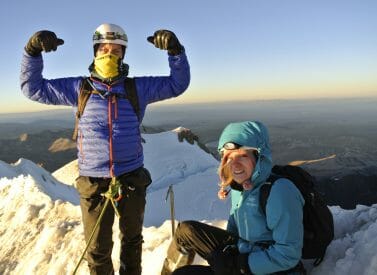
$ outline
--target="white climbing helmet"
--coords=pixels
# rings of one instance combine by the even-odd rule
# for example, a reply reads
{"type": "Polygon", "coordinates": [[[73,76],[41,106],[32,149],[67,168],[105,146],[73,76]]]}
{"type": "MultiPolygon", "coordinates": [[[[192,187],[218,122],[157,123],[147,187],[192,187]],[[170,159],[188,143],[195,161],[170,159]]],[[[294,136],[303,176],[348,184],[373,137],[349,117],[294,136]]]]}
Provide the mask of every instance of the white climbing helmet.
{"type": "Polygon", "coordinates": [[[93,45],[95,45],[101,43],[107,43],[118,44],[123,46],[127,48],[128,39],[126,34],[124,30],[119,26],[114,24],[104,23],[99,26],[95,31],[93,35],[93,45]]]}

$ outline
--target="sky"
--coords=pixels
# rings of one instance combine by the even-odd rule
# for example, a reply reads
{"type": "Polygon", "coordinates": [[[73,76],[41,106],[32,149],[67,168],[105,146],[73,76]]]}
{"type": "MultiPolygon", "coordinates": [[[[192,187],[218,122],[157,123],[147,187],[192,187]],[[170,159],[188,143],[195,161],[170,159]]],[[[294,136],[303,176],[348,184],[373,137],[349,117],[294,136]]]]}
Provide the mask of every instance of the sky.
{"type": "MultiPolygon", "coordinates": [[[[0,273],[5,275],[12,274],[71,274],[85,248],[78,193],[72,185],[77,174],[77,162],[71,162],[51,174],[28,159],[21,159],[13,165],[0,161],[0,252],[1,257],[0,273]]],[[[229,200],[224,202],[217,199],[217,179],[216,170],[219,162],[195,145],[191,145],[186,142],[179,143],[176,134],[169,131],[164,133],[144,135],[145,162],[152,175],[153,183],[148,189],[146,210],[143,231],[144,240],[143,247],[143,275],[159,275],[171,237],[171,225],[169,211],[169,203],[165,202],[167,187],[173,183],[175,203],[175,226],[180,220],[193,219],[224,228],[229,211],[229,200]]],[[[329,207],[334,216],[335,238],[328,248],[323,262],[313,270],[312,261],[304,261],[309,275],[352,275],[356,274],[371,275],[377,274],[377,256],[376,252],[377,240],[377,204],[370,206],[358,205],[354,210],[344,210],[337,206],[329,207]]],[[[113,227],[114,247],[112,257],[115,270],[119,270],[119,231],[116,221],[113,227]]],[[[78,270],[77,274],[89,274],[85,260],[78,270]]],[[[196,256],[194,263],[205,264],[204,260],[196,256]]]]}
{"type": "Polygon", "coordinates": [[[118,24],[124,28],[130,42],[124,61],[130,65],[130,76],[157,75],[168,75],[167,54],[146,42],[146,37],[153,34],[156,29],[168,29],[174,31],[186,50],[191,68],[191,84],[185,94],[165,103],[174,104],[248,100],[342,97],[377,97],[377,37],[375,33],[377,26],[377,2],[373,0],[313,0],[309,1],[295,0],[237,0],[231,1],[221,0],[159,1],[145,0],[129,1],[119,0],[97,1],[76,1],[70,0],[53,2],[45,0],[26,1],[2,0],[0,6],[1,49],[0,54],[0,79],[3,85],[1,93],[0,113],[46,110],[46,106],[31,102],[22,95],[19,85],[20,62],[24,47],[32,33],[44,29],[53,31],[66,42],[58,51],[44,55],[45,64],[44,77],[49,78],[88,75],[87,69],[93,58],[91,39],[94,31],[100,24],[106,22],[118,24]]]}

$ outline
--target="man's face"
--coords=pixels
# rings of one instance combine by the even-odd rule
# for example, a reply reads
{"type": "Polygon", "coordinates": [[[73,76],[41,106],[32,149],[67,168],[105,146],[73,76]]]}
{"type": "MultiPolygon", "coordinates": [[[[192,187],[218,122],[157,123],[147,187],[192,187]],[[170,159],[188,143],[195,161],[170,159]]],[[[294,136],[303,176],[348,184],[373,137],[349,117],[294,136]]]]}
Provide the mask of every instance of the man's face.
{"type": "Polygon", "coordinates": [[[112,54],[122,58],[123,54],[123,50],[121,45],[116,44],[104,43],[100,43],[96,53],[96,56],[98,56],[106,54],[112,54]]]}
{"type": "Polygon", "coordinates": [[[234,181],[238,183],[242,183],[245,181],[250,179],[255,168],[256,160],[251,150],[238,149],[236,150],[225,150],[223,158],[227,158],[225,163],[228,163],[234,181]]]}

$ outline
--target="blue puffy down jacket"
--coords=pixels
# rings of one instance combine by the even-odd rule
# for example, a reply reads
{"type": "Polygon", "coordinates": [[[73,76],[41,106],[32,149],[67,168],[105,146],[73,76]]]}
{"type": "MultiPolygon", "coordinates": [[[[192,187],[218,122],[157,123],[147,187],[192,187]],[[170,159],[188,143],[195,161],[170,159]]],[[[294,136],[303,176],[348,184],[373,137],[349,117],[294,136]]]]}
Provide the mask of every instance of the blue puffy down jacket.
{"type": "MultiPolygon", "coordinates": [[[[130,103],[126,98],[116,97],[116,94],[127,93],[124,88],[124,81],[122,80],[109,86],[101,82],[93,82],[96,89],[108,92],[110,95],[104,99],[100,95],[92,94],[87,103],[84,113],[79,122],[77,144],[80,176],[107,177],[117,176],[143,166],[143,151],[138,119],[130,103]]],[[[22,61],[20,78],[22,92],[31,100],[46,104],[72,106],[76,108],[79,90],[83,77],[73,77],[54,79],[46,79],[42,77],[43,63],[42,56],[32,57],[24,53],[22,61]]],[[[183,53],[176,56],[169,56],[170,76],[148,77],[135,77],[136,87],[138,94],[140,109],[140,116],[142,120],[148,104],[180,95],[187,89],[190,81],[190,70],[186,55],[183,53]]]]}

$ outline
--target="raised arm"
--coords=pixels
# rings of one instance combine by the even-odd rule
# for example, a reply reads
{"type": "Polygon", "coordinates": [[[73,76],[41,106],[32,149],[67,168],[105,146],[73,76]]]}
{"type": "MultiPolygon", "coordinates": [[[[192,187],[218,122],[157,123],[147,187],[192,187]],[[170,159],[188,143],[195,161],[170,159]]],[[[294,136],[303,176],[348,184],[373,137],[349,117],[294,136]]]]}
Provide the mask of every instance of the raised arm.
{"type": "Polygon", "coordinates": [[[57,47],[63,44],[63,40],[58,38],[52,31],[39,31],[32,36],[25,47],[25,51],[22,58],[20,80],[21,87],[23,94],[32,100],[45,104],[73,106],[77,104],[77,94],[82,78],[80,77],[62,78],[49,80],[42,77],[43,66],[42,51],[47,52],[56,51],[57,47]]]}
{"type": "Polygon", "coordinates": [[[177,96],[181,94],[188,88],[190,81],[190,69],[185,52],[184,48],[180,43],[176,36],[173,32],[166,30],[159,30],[154,33],[154,35],[147,38],[148,41],[155,45],[155,47],[163,50],[167,50],[170,69],[170,76],[146,77],[142,77],[136,78],[137,89],[142,93],[145,100],[145,104],[147,104],[177,96]]]}

